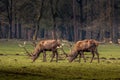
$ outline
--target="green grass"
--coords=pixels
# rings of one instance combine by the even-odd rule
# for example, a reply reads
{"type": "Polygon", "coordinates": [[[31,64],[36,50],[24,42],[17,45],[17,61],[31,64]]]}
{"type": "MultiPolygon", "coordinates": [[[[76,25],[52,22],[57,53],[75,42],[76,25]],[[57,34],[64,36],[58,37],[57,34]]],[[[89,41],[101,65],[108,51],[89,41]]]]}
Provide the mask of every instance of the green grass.
{"type": "MultiPolygon", "coordinates": [[[[0,41],[0,80],[89,80],[97,80],[95,79],[102,80],[119,80],[120,78],[120,46],[118,45],[112,45],[108,44],[104,45],[100,45],[98,48],[100,56],[100,58],[107,58],[105,59],[101,59],[99,64],[98,62],[97,64],[97,59],[93,60],[93,63],[88,63],[90,62],[90,58],[87,58],[87,62],[85,64],[82,58],[81,63],[78,63],[77,60],[78,60],[77,58],[74,62],[70,63],[64,58],[66,57],[61,57],[64,59],[59,61],[57,64],[54,60],[54,62],[50,62],[49,63],[50,59],[51,52],[47,52],[47,62],[42,62],[42,53],[40,56],[36,61],[37,62],[32,63],[30,58],[23,53],[25,53],[23,49],[19,47],[18,48],[18,43],[22,43],[23,41],[15,41],[10,40],[12,41],[0,41]],[[20,55],[15,55],[18,54],[20,55]]],[[[31,53],[33,51],[33,47],[29,44],[31,43],[29,41],[26,46],[28,50],[30,50],[31,53]]],[[[87,54],[84,56],[88,57],[91,57],[91,53],[84,53],[87,54]]],[[[68,48],[64,48],[67,53],[69,53],[69,49],[68,48]]],[[[60,51],[58,52],[61,54],[62,54],[60,51]]]]}

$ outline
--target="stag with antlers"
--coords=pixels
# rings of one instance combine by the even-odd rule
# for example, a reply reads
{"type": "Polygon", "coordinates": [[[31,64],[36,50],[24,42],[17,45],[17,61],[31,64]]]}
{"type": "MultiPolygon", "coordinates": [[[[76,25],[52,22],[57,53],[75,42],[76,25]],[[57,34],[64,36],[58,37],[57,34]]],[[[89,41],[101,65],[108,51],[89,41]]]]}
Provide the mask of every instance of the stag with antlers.
{"type": "Polygon", "coordinates": [[[99,54],[97,48],[99,44],[99,42],[95,40],[91,39],[87,40],[79,41],[77,41],[70,53],[71,54],[68,54],[67,60],[68,58],[69,62],[71,62],[76,58],[77,58],[78,55],[80,55],[79,60],[80,63],[81,54],[82,56],[83,57],[85,62],[86,62],[86,60],[84,56],[84,52],[91,52],[92,54],[92,58],[90,62],[92,63],[93,60],[96,53],[98,60],[98,64],[99,62],[99,54]]]}
{"type": "MultiPolygon", "coordinates": [[[[38,58],[41,52],[43,52],[43,60],[45,63],[46,59],[46,51],[52,51],[52,57],[50,61],[51,62],[52,62],[54,57],[56,56],[56,62],[58,62],[58,53],[57,49],[61,47],[60,41],[58,40],[43,40],[39,42],[35,47],[33,53],[30,54],[24,46],[22,46],[25,50],[27,54],[31,57],[32,57],[33,62],[38,58]]],[[[62,48],[61,48],[64,53],[65,55],[65,53],[62,48]]]]}

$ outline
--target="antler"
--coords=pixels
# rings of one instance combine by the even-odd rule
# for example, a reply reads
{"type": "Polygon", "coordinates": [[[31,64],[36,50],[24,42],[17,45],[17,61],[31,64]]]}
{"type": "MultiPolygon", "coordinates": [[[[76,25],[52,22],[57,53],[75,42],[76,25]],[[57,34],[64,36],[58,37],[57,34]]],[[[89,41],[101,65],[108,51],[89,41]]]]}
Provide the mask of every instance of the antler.
{"type": "Polygon", "coordinates": [[[32,41],[32,46],[35,48],[37,44],[35,43],[37,42],[32,41]]]}
{"type": "Polygon", "coordinates": [[[26,52],[28,56],[31,56],[32,54],[31,55],[25,47],[26,44],[25,40],[23,45],[19,43],[18,46],[23,48],[26,52]]]}
{"type": "Polygon", "coordinates": [[[68,56],[66,52],[65,52],[63,48],[64,44],[60,44],[62,45],[59,47],[62,51],[64,55],[65,53],[66,57],[68,56]]]}
{"type": "Polygon", "coordinates": [[[61,41],[66,44],[66,48],[67,46],[70,50],[71,51],[72,50],[72,46],[73,46],[71,42],[67,41],[61,41]]]}

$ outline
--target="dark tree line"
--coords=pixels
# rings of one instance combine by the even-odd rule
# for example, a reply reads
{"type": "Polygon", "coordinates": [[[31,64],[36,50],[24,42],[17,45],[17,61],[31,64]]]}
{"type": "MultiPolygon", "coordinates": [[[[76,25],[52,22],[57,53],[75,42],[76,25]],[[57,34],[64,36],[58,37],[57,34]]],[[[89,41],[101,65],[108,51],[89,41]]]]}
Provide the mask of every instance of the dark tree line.
{"type": "Polygon", "coordinates": [[[120,0],[65,0],[67,1],[59,0],[11,0],[0,0],[0,39],[5,38],[10,39],[14,38],[19,39],[24,39],[35,40],[40,38],[51,39],[66,39],[71,41],[75,41],[85,39],[89,39],[90,38],[103,41],[104,40],[108,39],[116,43],[119,38],[120,34],[119,29],[120,23],[120,0]]]}

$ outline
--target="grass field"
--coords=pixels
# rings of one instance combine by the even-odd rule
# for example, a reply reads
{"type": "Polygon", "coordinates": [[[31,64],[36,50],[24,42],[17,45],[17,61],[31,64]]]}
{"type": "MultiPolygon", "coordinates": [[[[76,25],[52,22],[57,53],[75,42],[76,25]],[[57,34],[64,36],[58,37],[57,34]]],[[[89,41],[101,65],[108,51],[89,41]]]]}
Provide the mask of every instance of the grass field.
{"type": "MultiPolygon", "coordinates": [[[[89,80],[120,80],[120,45],[110,44],[100,45],[98,48],[98,49],[100,56],[100,63],[97,63],[97,59],[93,60],[93,63],[90,63],[91,55],[92,57],[91,53],[84,53],[86,54],[85,57],[87,58],[87,62],[85,64],[82,58],[81,63],[77,63],[78,59],[77,58],[74,62],[70,63],[65,59],[64,55],[59,51],[60,55],[59,57],[59,61],[57,64],[54,60],[54,62],[49,62],[50,60],[51,52],[47,52],[47,62],[42,62],[42,53],[40,56],[36,61],[37,62],[32,63],[31,59],[27,56],[26,57],[25,52],[22,48],[18,47],[18,43],[23,43],[23,41],[19,41],[13,40],[15,41],[10,40],[8,41],[0,40],[0,80],[89,80]]],[[[31,43],[29,41],[26,46],[29,51],[31,52],[33,51],[33,47],[29,44],[31,43]]],[[[66,48],[64,48],[67,53],[69,52],[69,49],[65,47],[66,48]]]]}

